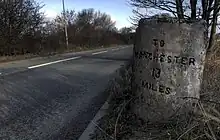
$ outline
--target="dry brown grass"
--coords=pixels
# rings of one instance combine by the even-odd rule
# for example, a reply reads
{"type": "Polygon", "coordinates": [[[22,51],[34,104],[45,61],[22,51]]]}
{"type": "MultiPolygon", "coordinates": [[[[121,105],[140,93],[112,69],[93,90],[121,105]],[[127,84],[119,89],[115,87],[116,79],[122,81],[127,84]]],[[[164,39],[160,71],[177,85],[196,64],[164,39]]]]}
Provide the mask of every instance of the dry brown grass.
{"type": "Polygon", "coordinates": [[[120,69],[118,74],[115,79],[111,81],[110,85],[106,90],[105,92],[108,92],[111,96],[109,102],[109,107],[107,115],[102,118],[99,122],[99,127],[97,127],[95,134],[90,137],[95,140],[110,140],[121,139],[125,136],[129,136],[133,134],[132,133],[133,128],[137,128],[140,127],[140,120],[138,120],[137,116],[130,111],[130,103],[129,105],[130,100],[134,97],[131,93],[131,68],[130,64],[125,66],[120,69]]]}

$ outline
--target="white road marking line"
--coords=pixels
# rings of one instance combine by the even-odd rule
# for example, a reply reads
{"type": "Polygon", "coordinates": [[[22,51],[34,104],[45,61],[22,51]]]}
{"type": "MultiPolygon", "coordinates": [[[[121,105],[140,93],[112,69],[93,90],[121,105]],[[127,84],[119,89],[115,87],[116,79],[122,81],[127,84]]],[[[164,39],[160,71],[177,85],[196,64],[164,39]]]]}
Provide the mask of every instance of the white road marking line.
{"type": "Polygon", "coordinates": [[[75,57],[64,59],[51,62],[46,63],[33,66],[28,67],[28,69],[32,69],[44,66],[53,64],[62,62],[76,59],[81,58],[81,56],[77,57],[75,57]]]}
{"type": "Polygon", "coordinates": [[[108,51],[102,51],[100,52],[92,53],[92,55],[93,55],[104,53],[108,51]]]}

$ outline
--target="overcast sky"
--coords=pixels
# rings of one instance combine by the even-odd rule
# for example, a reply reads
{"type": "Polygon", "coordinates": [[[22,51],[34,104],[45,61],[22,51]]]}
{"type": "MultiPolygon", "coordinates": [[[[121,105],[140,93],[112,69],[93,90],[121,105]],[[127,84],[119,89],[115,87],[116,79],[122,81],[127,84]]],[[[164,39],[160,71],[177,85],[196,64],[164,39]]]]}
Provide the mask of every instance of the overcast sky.
{"type": "MultiPolygon", "coordinates": [[[[127,27],[131,25],[129,21],[129,16],[133,15],[132,14],[132,11],[129,5],[128,4],[127,0],[65,0],[65,3],[66,9],[73,9],[77,11],[87,8],[94,8],[95,10],[99,10],[102,12],[104,12],[110,15],[115,22],[116,20],[116,27],[119,28],[126,26],[128,26],[127,27]]],[[[45,4],[45,6],[43,9],[48,17],[55,17],[62,9],[62,0],[36,0],[45,4]]]]}

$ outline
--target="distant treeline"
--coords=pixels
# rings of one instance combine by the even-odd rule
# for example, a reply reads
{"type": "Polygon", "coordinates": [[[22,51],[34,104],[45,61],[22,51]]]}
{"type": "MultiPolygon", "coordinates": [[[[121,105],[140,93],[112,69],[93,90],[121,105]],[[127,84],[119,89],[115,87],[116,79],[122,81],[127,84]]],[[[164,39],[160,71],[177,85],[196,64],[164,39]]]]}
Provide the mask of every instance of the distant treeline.
{"type": "MultiPolygon", "coordinates": [[[[47,19],[44,13],[41,13],[42,5],[33,0],[24,0],[22,1],[18,0],[12,1],[4,0],[0,2],[0,55],[17,55],[24,54],[28,53],[37,54],[44,52],[54,52],[66,49],[65,45],[64,20],[64,14],[60,13],[55,19],[47,19]]],[[[66,10],[66,19],[69,41],[69,48],[80,47],[90,47],[105,46],[113,44],[129,44],[133,43],[133,36],[132,29],[125,27],[119,30],[115,26],[115,22],[113,22],[110,16],[106,14],[99,11],[95,11],[94,9],[83,9],[83,10],[76,12],[73,10],[66,10]]]]}

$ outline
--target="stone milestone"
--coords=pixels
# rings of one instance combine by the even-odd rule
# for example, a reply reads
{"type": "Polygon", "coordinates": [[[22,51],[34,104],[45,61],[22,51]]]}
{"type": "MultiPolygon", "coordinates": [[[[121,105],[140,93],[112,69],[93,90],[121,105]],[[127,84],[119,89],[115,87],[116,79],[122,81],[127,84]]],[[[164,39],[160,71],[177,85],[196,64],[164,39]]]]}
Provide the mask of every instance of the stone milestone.
{"type": "Polygon", "coordinates": [[[133,56],[133,73],[132,90],[138,97],[135,102],[134,112],[147,121],[155,121],[166,120],[178,113],[185,113],[191,110],[193,104],[197,101],[194,99],[199,99],[199,95],[203,72],[204,64],[206,53],[206,38],[205,34],[206,30],[204,21],[197,21],[189,23],[180,23],[177,21],[169,22],[156,19],[141,19],[138,27],[136,30],[136,35],[133,56]]]}

